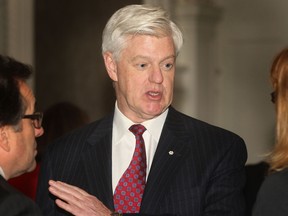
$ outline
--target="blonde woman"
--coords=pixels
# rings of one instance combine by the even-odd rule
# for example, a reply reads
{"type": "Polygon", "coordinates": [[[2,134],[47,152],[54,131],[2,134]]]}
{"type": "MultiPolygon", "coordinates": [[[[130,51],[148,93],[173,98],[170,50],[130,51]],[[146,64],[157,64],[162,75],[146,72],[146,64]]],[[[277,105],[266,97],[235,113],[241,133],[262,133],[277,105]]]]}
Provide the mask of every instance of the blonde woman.
{"type": "Polygon", "coordinates": [[[288,215],[288,48],[286,48],[277,55],[272,65],[271,72],[271,80],[274,91],[271,94],[273,103],[275,103],[276,113],[276,143],[274,149],[273,149],[269,158],[270,169],[270,173],[263,183],[259,191],[255,206],[254,207],[253,216],[272,216],[288,215]]]}

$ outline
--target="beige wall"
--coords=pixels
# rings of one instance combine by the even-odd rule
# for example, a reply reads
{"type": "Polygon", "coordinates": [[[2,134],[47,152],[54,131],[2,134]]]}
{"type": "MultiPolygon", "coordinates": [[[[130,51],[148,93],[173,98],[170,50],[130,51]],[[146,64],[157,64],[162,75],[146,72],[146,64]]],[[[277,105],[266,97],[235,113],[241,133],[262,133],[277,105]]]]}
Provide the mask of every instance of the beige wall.
{"type": "Polygon", "coordinates": [[[288,16],[287,12],[288,2],[285,0],[269,1],[255,0],[251,1],[224,0],[218,1],[224,9],[223,14],[222,21],[219,26],[219,37],[217,53],[218,63],[218,76],[217,80],[219,88],[217,110],[215,114],[215,123],[221,126],[228,128],[242,136],[246,140],[249,157],[248,163],[254,163],[264,159],[266,155],[273,145],[274,141],[274,106],[270,100],[271,87],[269,77],[269,72],[273,58],[280,50],[288,45],[288,16]]]}
{"type": "MultiPolygon", "coordinates": [[[[159,0],[171,13],[174,19],[183,27],[185,40],[184,48],[178,59],[178,70],[174,105],[182,111],[190,115],[233,131],[243,137],[246,141],[249,155],[248,163],[254,163],[260,161],[273,144],[274,124],[274,109],[269,97],[271,89],[268,77],[269,69],[274,55],[283,47],[287,45],[288,31],[287,14],[285,10],[288,6],[288,2],[284,0],[270,1],[255,0],[251,1],[223,0],[207,1],[182,0],[177,2],[173,0],[159,0]]],[[[21,60],[34,65],[36,70],[35,87],[39,108],[44,110],[53,103],[65,100],[72,101],[87,111],[92,119],[98,118],[110,111],[114,104],[114,91],[105,71],[101,54],[101,35],[105,22],[115,10],[126,4],[141,2],[130,0],[123,1],[107,0],[105,2],[89,0],[78,2],[65,0],[61,1],[55,0],[39,1],[27,0],[30,4],[23,4],[24,0],[1,0],[0,5],[0,53],[9,54],[21,60]],[[36,10],[35,14],[31,12],[34,6],[36,10]]]]}
{"type": "Polygon", "coordinates": [[[35,33],[35,63],[37,72],[36,81],[36,89],[38,101],[40,108],[44,109],[56,102],[63,101],[70,101],[77,104],[88,112],[91,119],[96,119],[111,111],[114,104],[114,91],[105,70],[101,53],[101,42],[102,32],[105,24],[114,11],[127,4],[136,3],[141,2],[135,0],[115,1],[111,0],[99,1],[88,0],[79,2],[67,0],[51,0],[47,1],[35,1],[36,12],[35,17],[35,25],[36,29],[35,33]]]}

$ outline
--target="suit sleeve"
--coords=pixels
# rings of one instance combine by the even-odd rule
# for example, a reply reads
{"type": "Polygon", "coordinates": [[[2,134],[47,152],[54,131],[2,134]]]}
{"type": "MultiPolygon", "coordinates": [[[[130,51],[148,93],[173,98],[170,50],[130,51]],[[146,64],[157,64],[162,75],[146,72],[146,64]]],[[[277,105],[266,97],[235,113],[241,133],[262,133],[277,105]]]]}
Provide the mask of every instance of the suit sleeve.
{"type": "Polygon", "coordinates": [[[40,210],[34,202],[28,198],[24,197],[24,195],[17,193],[11,193],[0,202],[0,215],[11,216],[20,216],[18,215],[25,216],[40,216],[42,215],[40,210]]]}
{"type": "Polygon", "coordinates": [[[235,135],[230,142],[232,142],[224,153],[216,166],[216,168],[211,177],[207,186],[206,203],[204,215],[223,216],[245,216],[245,201],[243,191],[246,179],[245,170],[245,165],[247,157],[247,152],[245,144],[243,140],[239,137],[235,135]]]}

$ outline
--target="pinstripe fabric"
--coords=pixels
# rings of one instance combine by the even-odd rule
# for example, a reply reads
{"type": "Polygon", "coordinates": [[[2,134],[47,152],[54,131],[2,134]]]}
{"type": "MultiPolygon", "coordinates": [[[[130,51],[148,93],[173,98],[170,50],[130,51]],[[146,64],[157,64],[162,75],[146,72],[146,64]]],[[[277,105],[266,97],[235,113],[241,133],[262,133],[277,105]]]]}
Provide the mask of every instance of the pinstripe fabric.
{"type": "MultiPolygon", "coordinates": [[[[179,113],[171,107],[168,114],[153,161],[144,192],[140,211],[140,215],[165,215],[198,216],[202,215],[227,216],[244,216],[245,206],[242,191],[245,181],[244,167],[247,157],[246,147],[243,140],[238,136],[228,131],[208,124],[179,113]]],[[[113,199],[111,177],[111,138],[113,117],[111,116],[94,123],[82,129],[69,134],[52,144],[48,154],[42,166],[40,177],[39,188],[37,195],[37,201],[46,215],[65,215],[56,209],[52,199],[48,196],[47,183],[48,179],[61,180],[85,189],[89,193],[98,197],[108,208],[113,209],[113,199]]]]}
{"type": "Polygon", "coordinates": [[[40,210],[34,202],[29,198],[22,194],[11,186],[0,174],[0,215],[3,216],[17,216],[15,215],[24,216],[40,216],[42,215],[40,210]]]}

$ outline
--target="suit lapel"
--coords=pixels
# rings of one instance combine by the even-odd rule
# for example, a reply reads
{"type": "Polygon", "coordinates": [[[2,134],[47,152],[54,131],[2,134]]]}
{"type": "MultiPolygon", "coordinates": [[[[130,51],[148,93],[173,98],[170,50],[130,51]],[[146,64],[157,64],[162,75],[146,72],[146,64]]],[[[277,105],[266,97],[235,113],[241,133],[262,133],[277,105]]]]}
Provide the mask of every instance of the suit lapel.
{"type": "Polygon", "coordinates": [[[113,209],[113,203],[112,180],[112,161],[111,157],[112,153],[112,123],[113,119],[111,115],[110,117],[103,120],[98,126],[95,131],[87,140],[89,146],[86,152],[83,152],[82,159],[83,164],[84,164],[83,168],[86,174],[85,178],[88,182],[88,190],[106,205],[108,208],[113,209]]]}
{"type": "Polygon", "coordinates": [[[155,154],[150,172],[148,177],[146,186],[141,205],[141,210],[148,210],[152,212],[156,212],[167,189],[171,181],[179,167],[183,162],[187,154],[189,154],[189,148],[186,146],[188,142],[188,134],[180,127],[183,127],[183,123],[181,119],[177,113],[173,108],[170,108],[161,135],[155,154]]]}
{"type": "MultiPolygon", "coordinates": [[[[167,189],[178,168],[182,164],[190,150],[186,146],[188,142],[188,135],[186,131],[182,129],[183,123],[177,111],[170,107],[160,138],[149,175],[142,200],[141,209],[156,212],[167,189]]],[[[81,159],[82,167],[85,173],[83,177],[87,183],[87,187],[86,190],[98,198],[110,209],[114,209],[113,201],[112,180],[112,129],[113,115],[108,118],[105,118],[97,127],[92,135],[85,141],[90,145],[83,154],[81,159]]]]}

